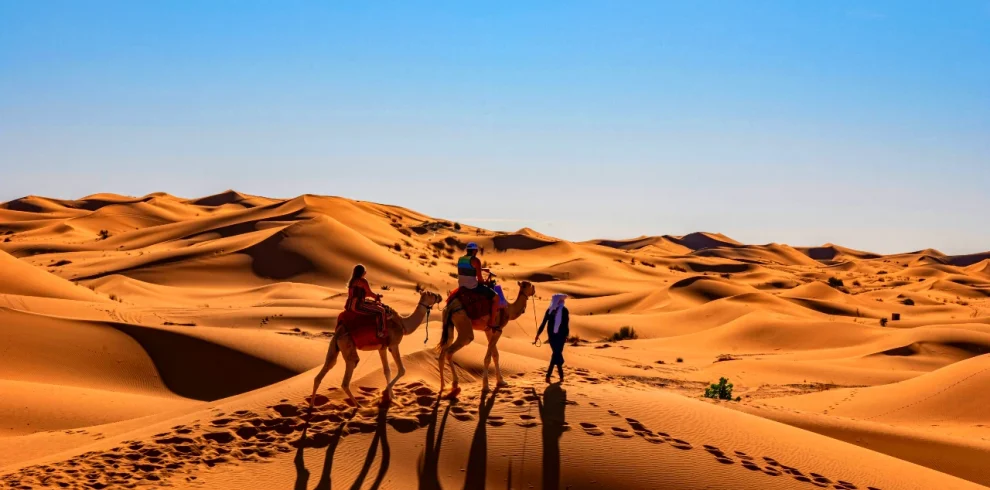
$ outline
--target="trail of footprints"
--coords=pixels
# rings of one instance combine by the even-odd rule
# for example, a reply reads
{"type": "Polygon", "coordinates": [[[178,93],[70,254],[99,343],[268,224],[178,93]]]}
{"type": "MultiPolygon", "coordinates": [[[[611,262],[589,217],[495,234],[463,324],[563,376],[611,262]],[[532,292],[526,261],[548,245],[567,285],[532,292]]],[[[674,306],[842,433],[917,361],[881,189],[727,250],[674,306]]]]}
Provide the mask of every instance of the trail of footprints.
{"type": "MultiPolygon", "coordinates": [[[[180,482],[185,486],[197,485],[197,472],[223,464],[235,464],[239,462],[264,462],[281,453],[289,453],[300,447],[323,448],[330,444],[332,433],[345,423],[344,435],[375,432],[379,408],[369,403],[378,393],[378,389],[361,387],[357,397],[365,407],[359,410],[344,402],[317,395],[313,413],[307,415],[309,400],[293,405],[284,400],[260,414],[245,409],[228,414],[217,412],[210,422],[173,427],[171,431],[157,434],[149,441],[127,441],[107,452],[89,452],[61,462],[24,468],[17,473],[1,476],[0,483],[14,489],[51,488],[71,488],[86,489],[123,488],[180,482]]],[[[411,432],[428,425],[437,393],[420,381],[394,387],[394,401],[385,421],[399,433],[411,432]]],[[[833,480],[816,473],[806,473],[765,456],[759,460],[741,451],[725,452],[715,446],[703,445],[703,449],[724,465],[739,465],[748,471],[758,471],[772,477],[788,476],[817,487],[839,490],[861,490],[856,484],[840,480],[833,480]]],[[[693,444],[664,432],[654,432],[635,419],[623,417],[610,409],[607,414],[625,422],[610,426],[607,433],[622,439],[639,437],[652,444],[664,444],[681,451],[694,450],[693,444]]],[[[477,407],[481,393],[463,396],[464,406],[452,401],[450,412],[453,418],[466,423],[477,419],[477,407]]],[[[523,413],[510,417],[492,414],[486,420],[488,426],[501,427],[511,423],[524,428],[540,426],[539,416],[523,413]]],[[[517,407],[536,404],[537,396],[511,388],[497,392],[495,401],[517,407]]],[[[577,425],[589,436],[604,436],[607,432],[593,423],[581,422],[577,425]]],[[[608,378],[591,376],[587,371],[579,369],[575,373],[586,382],[594,384],[608,378]]],[[[570,430],[571,426],[565,422],[563,430],[570,430]]],[[[516,374],[512,378],[523,378],[525,374],[516,374]]],[[[881,490],[866,486],[864,490],[881,490]]]]}
{"type": "MultiPolygon", "coordinates": [[[[836,490],[860,490],[858,486],[850,482],[839,480],[834,481],[823,475],[816,473],[805,474],[799,469],[785,465],[770,457],[764,455],[760,461],[742,451],[735,451],[730,454],[723,451],[716,446],[704,445],[704,450],[710,454],[720,463],[726,465],[733,465],[738,462],[742,468],[751,471],[758,471],[772,477],[778,477],[786,474],[798,481],[822,488],[832,488],[836,490]]],[[[625,439],[632,438],[638,436],[653,444],[668,444],[675,449],[686,451],[694,449],[693,445],[686,441],[675,438],[664,432],[654,432],[644,426],[641,422],[631,418],[623,418],[630,429],[614,426],[610,428],[610,433],[614,436],[625,439]]],[[[590,436],[602,436],[606,433],[594,423],[581,422],[579,426],[590,436]]],[[[610,416],[621,418],[620,414],[612,410],[607,410],[610,416]]],[[[879,488],[868,486],[865,490],[880,490],[879,488]]]]}
{"type": "MultiPolygon", "coordinates": [[[[289,453],[300,447],[325,447],[329,445],[332,433],[341,423],[347,423],[343,435],[374,432],[377,427],[378,406],[368,406],[359,410],[341,401],[330,401],[326,396],[317,395],[312,415],[307,415],[309,400],[293,405],[284,400],[260,413],[244,409],[228,414],[217,411],[210,422],[176,426],[169,431],[157,434],[150,440],[126,441],[108,451],[85,453],[61,462],[23,468],[19,472],[0,476],[0,488],[24,489],[43,488],[104,489],[180,483],[184,486],[197,485],[197,472],[220,465],[247,462],[264,462],[281,453],[289,453]],[[299,437],[305,428],[307,437],[299,437]]],[[[412,383],[394,388],[396,403],[385,421],[398,432],[410,432],[428,425],[431,407],[435,402],[437,393],[421,383],[412,383]]],[[[365,406],[378,390],[373,388],[360,388],[358,398],[365,406]]],[[[461,409],[457,415],[464,420],[474,418],[470,411],[461,409]]]]}

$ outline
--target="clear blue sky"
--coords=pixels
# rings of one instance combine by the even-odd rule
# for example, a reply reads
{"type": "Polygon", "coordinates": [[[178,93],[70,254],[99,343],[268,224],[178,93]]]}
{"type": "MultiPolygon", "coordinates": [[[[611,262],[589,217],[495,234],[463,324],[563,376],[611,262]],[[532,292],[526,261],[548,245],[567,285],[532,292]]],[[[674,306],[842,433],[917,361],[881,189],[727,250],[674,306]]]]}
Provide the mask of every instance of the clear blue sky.
{"type": "Polygon", "coordinates": [[[744,242],[813,245],[828,241],[887,253],[933,247],[956,254],[990,248],[990,1],[679,1],[442,2],[54,1],[0,0],[0,202],[29,194],[74,198],[101,191],[140,195],[156,191],[196,197],[230,188],[279,198],[314,192],[398,204],[430,214],[502,230],[528,226],[569,240],[717,230],[744,242]]]}

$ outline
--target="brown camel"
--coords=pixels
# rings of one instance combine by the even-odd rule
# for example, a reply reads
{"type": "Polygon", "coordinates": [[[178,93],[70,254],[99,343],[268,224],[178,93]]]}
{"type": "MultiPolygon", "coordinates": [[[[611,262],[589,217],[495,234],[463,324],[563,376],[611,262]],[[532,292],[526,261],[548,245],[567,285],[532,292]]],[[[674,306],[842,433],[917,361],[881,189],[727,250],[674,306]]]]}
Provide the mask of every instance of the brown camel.
{"type": "Polygon", "coordinates": [[[431,292],[425,291],[420,294],[420,300],[415,310],[407,317],[401,317],[389,308],[386,341],[384,345],[358,348],[350,335],[339,321],[336,327],[335,334],[331,340],[324,366],[315,378],[311,403],[312,407],[317,390],[326,374],[334,367],[339,353],[343,352],[346,368],[341,387],[356,406],[360,405],[352,393],[349,386],[354,369],[359,361],[358,350],[378,350],[380,356],[387,385],[383,393],[385,401],[391,399],[393,386],[405,373],[399,349],[399,345],[404,336],[411,334],[421,325],[432,307],[442,301],[441,295],[431,292]],[[392,380],[386,350],[391,353],[398,369],[396,376],[392,380]]]}
{"type": "MultiPolygon", "coordinates": [[[[454,299],[444,309],[442,326],[443,330],[441,340],[437,347],[439,354],[440,391],[442,394],[445,383],[444,363],[449,361],[452,374],[452,387],[449,397],[455,397],[459,392],[458,379],[452,356],[459,350],[474,340],[474,326],[488,326],[489,315],[473,321],[467,315],[466,311],[462,308],[458,299],[454,299]],[[451,344],[452,334],[456,329],[456,339],[451,344]]],[[[508,385],[503,378],[500,368],[497,344],[504,328],[510,320],[515,320],[525,313],[528,299],[536,294],[535,286],[528,281],[517,282],[520,289],[518,296],[499,316],[498,328],[484,328],[488,343],[488,348],[484,359],[483,380],[483,391],[489,391],[488,371],[490,363],[494,359],[498,387],[503,387],[508,385]]]]}

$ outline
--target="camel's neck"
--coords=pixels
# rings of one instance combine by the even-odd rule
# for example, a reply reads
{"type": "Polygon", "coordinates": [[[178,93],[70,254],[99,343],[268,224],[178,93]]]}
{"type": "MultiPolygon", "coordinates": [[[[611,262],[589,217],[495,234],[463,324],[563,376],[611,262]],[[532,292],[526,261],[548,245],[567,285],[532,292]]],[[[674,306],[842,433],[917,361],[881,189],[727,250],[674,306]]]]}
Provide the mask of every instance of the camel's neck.
{"type": "Polygon", "coordinates": [[[397,316],[396,321],[401,325],[404,335],[408,335],[414,332],[425,320],[427,312],[427,308],[424,306],[422,300],[408,317],[397,316]]]}
{"type": "Polygon", "coordinates": [[[529,297],[520,291],[515,301],[508,306],[507,308],[510,320],[515,320],[524,314],[526,310],[529,297]]]}

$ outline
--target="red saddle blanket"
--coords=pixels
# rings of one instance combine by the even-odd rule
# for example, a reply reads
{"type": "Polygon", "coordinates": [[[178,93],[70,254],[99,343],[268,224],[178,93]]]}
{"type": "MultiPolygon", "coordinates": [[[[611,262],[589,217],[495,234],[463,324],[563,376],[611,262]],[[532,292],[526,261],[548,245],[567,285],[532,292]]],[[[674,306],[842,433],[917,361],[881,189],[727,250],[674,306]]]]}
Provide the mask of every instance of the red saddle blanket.
{"type": "Polygon", "coordinates": [[[360,314],[345,310],[338,316],[338,324],[347,330],[358,349],[383,345],[383,340],[377,336],[377,332],[380,321],[380,316],[376,315],[360,314]]]}
{"type": "Polygon", "coordinates": [[[448,305],[455,298],[459,300],[467,315],[472,320],[478,320],[491,314],[492,303],[496,298],[490,299],[483,294],[467,289],[458,288],[451,293],[447,300],[448,305]]]}

